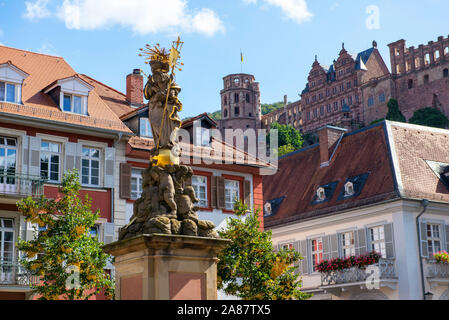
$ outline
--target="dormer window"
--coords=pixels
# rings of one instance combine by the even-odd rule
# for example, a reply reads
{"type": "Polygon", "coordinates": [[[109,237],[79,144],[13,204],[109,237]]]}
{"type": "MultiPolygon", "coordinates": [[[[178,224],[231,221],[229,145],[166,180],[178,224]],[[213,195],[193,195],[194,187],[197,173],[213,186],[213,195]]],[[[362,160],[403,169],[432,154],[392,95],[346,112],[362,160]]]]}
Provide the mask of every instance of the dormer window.
{"type": "Polygon", "coordinates": [[[149,138],[153,138],[151,128],[151,126],[148,118],[142,118],[144,117],[140,118],[140,136],[143,137],[149,138]]]}
{"type": "Polygon", "coordinates": [[[326,197],[325,193],[325,189],[323,187],[319,187],[321,188],[318,188],[317,193],[317,200],[320,201],[324,201],[326,197]]]}
{"type": "Polygon", "coordinates": [[[348,181],[345,185],[344,187],[345,189],[345,196],[352,196],[354,193],[354,186],[352,182],[348,181]]]}
{"type": "Polygon", "coordinates": [[[16,67],[9,61],[8,62],[0,65],[0,102],[4,102],[15,103],[19,104],[22,103],[22,84],[24,80],[28,77],[28,74],[16,67]]]}
{"type": "Polygon", "coordinates": [[[47,94],[48,94],[59,107],[61,111],[83,115],[88,115],[88,97],[90,92],[93,88],[92,86],[80,78],[80,77],[76,75],[68,78],[57,80],[42,90],[47,94]]]}

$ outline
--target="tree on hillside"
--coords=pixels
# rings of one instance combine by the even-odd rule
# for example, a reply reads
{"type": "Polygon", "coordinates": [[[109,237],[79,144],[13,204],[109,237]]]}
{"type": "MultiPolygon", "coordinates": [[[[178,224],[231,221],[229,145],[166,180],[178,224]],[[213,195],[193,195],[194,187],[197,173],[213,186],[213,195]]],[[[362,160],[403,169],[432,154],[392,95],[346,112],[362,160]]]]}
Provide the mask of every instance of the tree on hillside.
{"type": "Polygon", "coordinates": [[[393,99],[390,99],[387,106],[388,106],[388,111],[386,116],[386,120],[401,122],[406,122],[406,118],[403,115],[399,109],[399,106],[397,100],[393,99]]]}
{"type": "Polygon", "coordinates": [[[261,104],[261,111],[262,115],[263,115],[267,114],[276,110],[284,107],[284,102],[282,101],[278,102],[277,102],[269,104],[261,104]]]}
{"type": "Polygon", "coordinates": [[[61,197],[57,199],[48,199],[42,196],[37,202],[30,197],[18,201],[17,205],[20,212],[25,216],[28,221],[41,227],[36,238],[30,241],[19,240],[19,250],[27,255],[21,263],[32,275],[40,277],[40,283],[32,285],[33,292],[37,294],[41,300],[52,300],[61,299],[70,300],[87,299],[103,290],[107,296],[112,296],[114,286],[110,277],[104,270],[107,260],[110,256],[102,252],[101,243],[89,233],[99,216],[99,212],[91,213],[91,200],[87,197],[83,202],[79,196],[79,192],[81,187],[77,171],[66,173],[59,189],[61,197]]]}
{"type": "MultiPolygon", "coordinates": [[[[303,138],[301,134],[297,129],[290,125],[283,125],[275,122],[271,124],[270,129],[278,129],[278,148],[285,146],[290,146],[294,149],[291,151],[294,151],[302,148],[303,144],[303,138]]],[[[270,134],[267,138],[267,144],[270,140],[270,134]]],[[[290,149],[292,148],[288,147],[290,151],[290,149]]],[[[279,150],[279,154],[280,152],[282,150],[279,150]]]]}
{"type": "Polygon", "coordinates": [[[414,115],[409,119],[409,123],[414,124],[440,128],[448,128],[449,122],[448,118],[439,110],[435,108],[431,107],[425,107],[414,112],[414,115]]]}
{"type": "Polygon", "coordinates": [[[220,237],[233,240],[230,244],[221,251],[218,256],[219,261],[217,268],[218,288],[223,289],[226,294],[237,296],[244,300],[290,300],[295,299],[304,300],[311,296],[300,291],[302,282],[299,278],[299,274],[294,272],[297,267],[293,266],[301,259],[300,254],[292,249],[275,252],[271,240],[271,231],[260,231],[259,211],[248,212],[247,206],[236,201],[235,208],[236,218],[228,218],[227,229],[219,232],[220,237]]]}

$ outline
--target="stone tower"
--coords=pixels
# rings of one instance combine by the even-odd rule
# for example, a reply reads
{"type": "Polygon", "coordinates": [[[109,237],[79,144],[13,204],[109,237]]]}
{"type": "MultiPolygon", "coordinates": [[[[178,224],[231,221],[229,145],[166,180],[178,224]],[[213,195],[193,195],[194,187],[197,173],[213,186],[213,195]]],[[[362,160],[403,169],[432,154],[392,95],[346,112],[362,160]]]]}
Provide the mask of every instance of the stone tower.
{"type": "Polygon", "coordinates": [[[232,74],[228,75],[223,78],[223,88],[220,92],[221,98],[221,112],[222,118],[219,122],[219,128],[224,135],[224,129],[241,129],[244,131],[249,128],[256,129],[261,129],[261,109],[259,83],[255,81],[254,75],[239,73],[241,74],[232,74]]]}

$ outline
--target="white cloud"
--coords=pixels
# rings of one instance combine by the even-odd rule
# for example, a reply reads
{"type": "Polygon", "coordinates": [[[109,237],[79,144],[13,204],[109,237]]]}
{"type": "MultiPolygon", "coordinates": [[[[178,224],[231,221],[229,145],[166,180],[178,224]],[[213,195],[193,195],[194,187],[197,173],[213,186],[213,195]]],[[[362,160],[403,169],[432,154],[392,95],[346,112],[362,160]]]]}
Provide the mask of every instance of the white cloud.
{"type": "MultiPolygon", "coordinates": [[[[51,16],[55,17],[64,22],[67,28],[71,29],[86,30],[105,29],[116,25],[130,29],[139,34],[144,34],[160,32],[173,32],[180,31],[195,32],[203,34],[207,36],[211,36],[220,31],[224,31],[223,23],[215,12],[208,8],[204,8],[194,11],[188,8],[186,0],[73,0],[36,0],[34,3],[27,5],[27,11],[29,6],[33,7],[38,7],[46,11],[49,6],[49,1],[53,1],[51,16]]],[[[25,17],[31,18],[30,14],[25,17]]]]}
{"type": "Polygon", "coordinates": [[[39,53],[56,56],[57,54],[55,47],[51,44],[47,42],[44,42],[39,49],[37,49],[38,54],[39,53]]]}
{"type": "Polygon", "coordinates": [[[50,12],[47,7],[48,5],[49,0],[37,0],[34,2],[27,1],[25,2],[26,8],[26,12],[24,15],[27,19],[34,20],[45,18],[49,16],[50,16],[50,12]]]}
{"type": "MultiPolygon", "coordinates": [[[[260,0],[271,6],[279,7],[287,18],[296,22],[297,23],[302,23],[309,20],[313,15],[308,10],[306,0],[260,0]]],[[[248,4],[256,4],[258,0],[242,0],[248,4]]]]}

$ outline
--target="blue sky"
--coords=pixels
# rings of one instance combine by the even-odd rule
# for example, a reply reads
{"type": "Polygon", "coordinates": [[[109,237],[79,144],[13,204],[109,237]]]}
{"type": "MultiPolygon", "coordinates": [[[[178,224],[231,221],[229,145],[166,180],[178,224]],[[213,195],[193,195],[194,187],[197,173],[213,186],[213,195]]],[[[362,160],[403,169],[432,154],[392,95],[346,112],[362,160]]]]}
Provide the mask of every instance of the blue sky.
{"type": "Polygon", "coordinates": [[[378,47],[386,62],[390,66],[387,44],[403,38],[407,40],[407,46],[416,46],[449,34],[449,2],[444,0],[262,0],[36,0],[0,0],[0,43],[7,46],[61,56],[78,72],[87,74],[125,93],[125,76],[135,68],[141,68],[148,74],[150,69],[138,55],[138,49],[148,43],[169,46],[179,33],[185,42],[182,54],[185,69],[177,75],[177,81],[183,88],[180,97],[185,107],[180,117],[193,116],[206,111],[211,112],[220,108],[219,92],[222,87],[222,77],[228,74],[241,72],[240,49],[244,55],[243,72],[254,74],[260,84],[262,103],[280,102],[287,93],[289,101],[296,101],[305,84],[316,53],[320,62],[329,65],[338,55],[343,41],[348,51],[356,53],[371,47],[372,40],[378,41],[378,47]]]}

